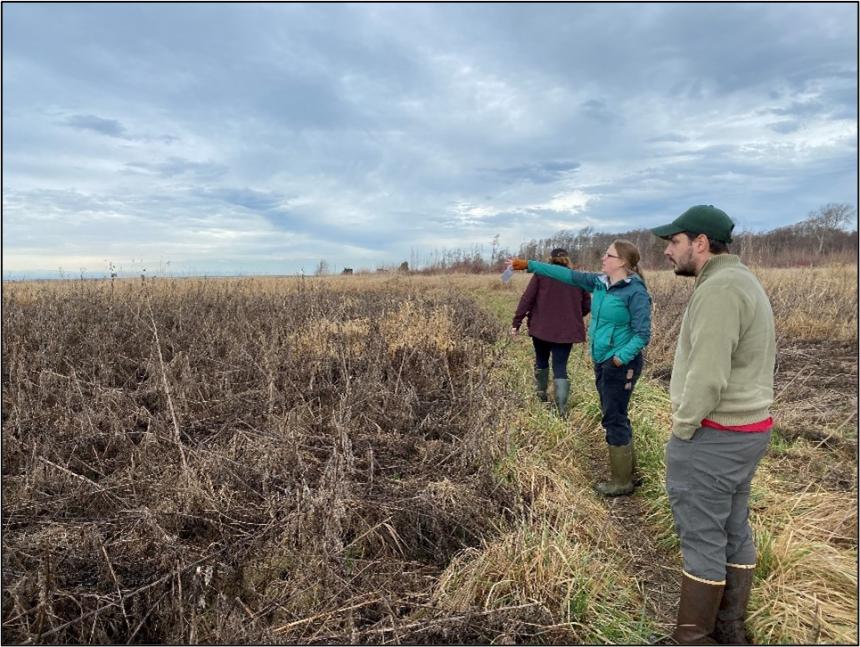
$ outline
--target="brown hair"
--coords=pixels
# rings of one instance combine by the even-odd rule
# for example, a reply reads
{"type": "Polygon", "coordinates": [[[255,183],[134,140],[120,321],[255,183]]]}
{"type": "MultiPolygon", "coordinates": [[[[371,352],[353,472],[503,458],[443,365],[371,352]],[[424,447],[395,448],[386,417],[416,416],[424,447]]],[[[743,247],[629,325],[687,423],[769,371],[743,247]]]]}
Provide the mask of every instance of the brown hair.
{"type": "Polygon", "coordinates": [[[551,251],[549,262],[553,264],[561,265],[567,267],[572,267],[569,256],[567,250],[560,248],[556,248],[551,251]]]}
{"type": "Polygon", "coordinates": [[[645,280],[642,272],[639,267],[640,257],[640,253],[636,245],[630,241],[625,239],[617,239],[612,243],[615,248],[618,256],[626,263],[628,271],[636,273],[645,284],[645,280]]]}
{"type": "MultiPolygon", "coordinates": [[[[727,243],[715,240],[706,234],[704,234],[707,239],[710,253],[716,255],[725,254],[729,253],[729,247],[727,243]]],[[[699,234],[685,231],[684,234],[691,243],[699,234]]]]}

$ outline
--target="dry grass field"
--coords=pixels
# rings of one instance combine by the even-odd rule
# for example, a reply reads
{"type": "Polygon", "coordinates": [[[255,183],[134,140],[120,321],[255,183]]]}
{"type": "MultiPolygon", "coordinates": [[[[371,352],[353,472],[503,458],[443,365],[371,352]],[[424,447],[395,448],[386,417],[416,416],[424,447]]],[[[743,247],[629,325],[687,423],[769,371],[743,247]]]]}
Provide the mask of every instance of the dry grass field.
{"type": "MultiPolygon", "coordinates": [[[[668,430],[667,380],[677,326],[693,282],[658,271],[647,276],[654,300],[654,337],[632,407],[644,484],[634,497],[604,502],[589,489],[605,463],[589,358],[577,349],[570,360],[573,391],[570,417],[563,421],[531,398],[531,348],[527,339],[508,340],[504,332],[528,277],[519,273],[507,287],[494,276],[366,276],[313,278],[4,283],[2,393],[3,483],[3,637],[8,643],[645,643],[671,632],[680,561],[662,484],[662,448],[668,430]]],[[[750,625],[760,642],[857,643],[857,270],[850,267],[758,271],[773,301],[779,340],[773,446],[754,484],[753,515],[760,555],[750,625]]]]}

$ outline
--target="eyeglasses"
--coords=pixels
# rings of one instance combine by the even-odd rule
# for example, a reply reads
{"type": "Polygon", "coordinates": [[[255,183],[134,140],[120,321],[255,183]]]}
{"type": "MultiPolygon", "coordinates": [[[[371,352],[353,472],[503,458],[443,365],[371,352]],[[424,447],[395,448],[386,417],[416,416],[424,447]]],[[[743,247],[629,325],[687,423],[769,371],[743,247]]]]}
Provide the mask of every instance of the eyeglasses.
{"type": "Polygon", "coordinates": [[[607,252],[603,255],[606,257],[617,259],[620,259],[621,257],[607,252]]]}

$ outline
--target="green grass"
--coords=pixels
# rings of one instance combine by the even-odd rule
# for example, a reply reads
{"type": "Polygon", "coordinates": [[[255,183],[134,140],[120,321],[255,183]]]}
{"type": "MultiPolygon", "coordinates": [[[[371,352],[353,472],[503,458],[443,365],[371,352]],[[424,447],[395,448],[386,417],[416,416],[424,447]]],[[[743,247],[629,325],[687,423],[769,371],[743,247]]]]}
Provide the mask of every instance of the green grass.
{"type": "MultiPolygon", "coordinates": [[[[522,556],[537,551],[559,551],[566,556],[564,582],[545,581],[531,592],[545,600],[552,600],[558,623],[569,623],[569,631],[551,635],[556,642],[618,643],[646,643],[657,634],[627,571],[619,540],[609,532],[600,538],[582,526],[606,524],[605,505],[590,489],[592,474],[584,458],[601,439],[600,410],[591,365],[583,345],[574,347],[569,366],[571,389],[568,420],[563,421],[533,396],[533,351],[524,327],[519,340],[507,342],[503,379],[518,399],[520,409],[511,422],[507,450],[496,465],[496,474],[505,482],[535,493],[529,519],[521,521],[532,531],[544,526],[575,537],[533,542],[524,554],[512,553],[505,572],[531,577],[518,569],[531,562],[522,556]],[[592,581],[579,581],[583,571],[592,581]],[[614,586],[613,597],[605,594],[614,586]]],[[[827,523],[846,537],[850,531],[851,510],[845,505],[846,496],[822,498],[816,487],[798,493],[796,478],[768,469],[770,460],[788,455],[809,456],[809,460],[827,460],[829,455],[801,441],[788,439],[778,428],[773,432],[771,447],[751,488],[751,516],[758,556],[748,629],[761,643],[857,643],[856,543],[849,546],[831,542],[827,523]],[[821,516],[825,521],[811,524],[803,515],[821,516]]],[[[630,405],[639,470],[646,479],[635,495],[646,504],[648,511],[644,519],[656,548],[678,555],[679,545],[665,488],[665,445],[671,429],[671,407],[667,391],[663,383],[644,377],[637,383],[630,405]]],[[[472,290],[474,297],[508,326],[521,290],[472,290]]]]}
{"type": "MultiPolygon", "coordinates": [[[[495,606],[513,605],[536,597],[552,610],[555,628],[539,635],[549,642],[608,643],[642,644],[658,633],[652,619],[642,612],[644,602],[627,567],[629,559],[608,519],[606,502],[591,490],[594,478],[588,456],[596,439],[601,442],[599,399],[593,384],[593,369],[584,344],[575,346],[569,364],[571,391],[568,419],[559,418],[552,403],[540,403],[534,395],[532,346],[525,330],[518,339],[501,341],[505,354],[498,375],[517,401],[495,471],[496,479],[519,488],[531,502],[528,511],[497,540],[450,567],[442,592],[445,598],[456,602],[457,608],[477,604],[495,606]]],[[[478,301],[507,324],[520,293],[498,290],[474,293],[478,301]]],[[[656,439],[643,443],[647,453],[658,443],[656,439]]],[[[657,460],[649,456],[645,463],[650,466],[657,460]]]]}
{"type": "Polygon", "coordinates": [[[778,425],[775,425],[772,431],[769,452],[772,455],[783,455],[789,453],[795,444],[795,440],[787,438],[781,430],[778,425]]]}

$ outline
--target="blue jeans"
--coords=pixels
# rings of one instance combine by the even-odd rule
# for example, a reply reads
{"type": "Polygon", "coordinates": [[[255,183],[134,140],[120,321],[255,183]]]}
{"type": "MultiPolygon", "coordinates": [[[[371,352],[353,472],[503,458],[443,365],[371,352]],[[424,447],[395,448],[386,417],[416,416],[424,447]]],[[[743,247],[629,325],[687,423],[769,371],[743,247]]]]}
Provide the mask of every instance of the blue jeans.
{"type": "Polygon", "coordinates": [[[536,337],[532,337],[535,353],[535,368],[541,370],[549,367],[550,354],[552,358],[553,375],[554,379],[568,379],[567,366],[568,359],[572,348],[573,343],[558,343],[541,340],[536,337]]]}
{"type": "Polygon", "coordinates": [[[617,367],[613,364],[611,359],[594,365],[595,373],[595,383],[600,399],[602,418],[602,425],[606,433],[606,442],[611,445],[620,446],[628,444],[632,438],[632,429],[628,415],[628,407],[633,388],[641,373],[643,365],[643,359],[640,352],[627,364],[617,367]]]}

